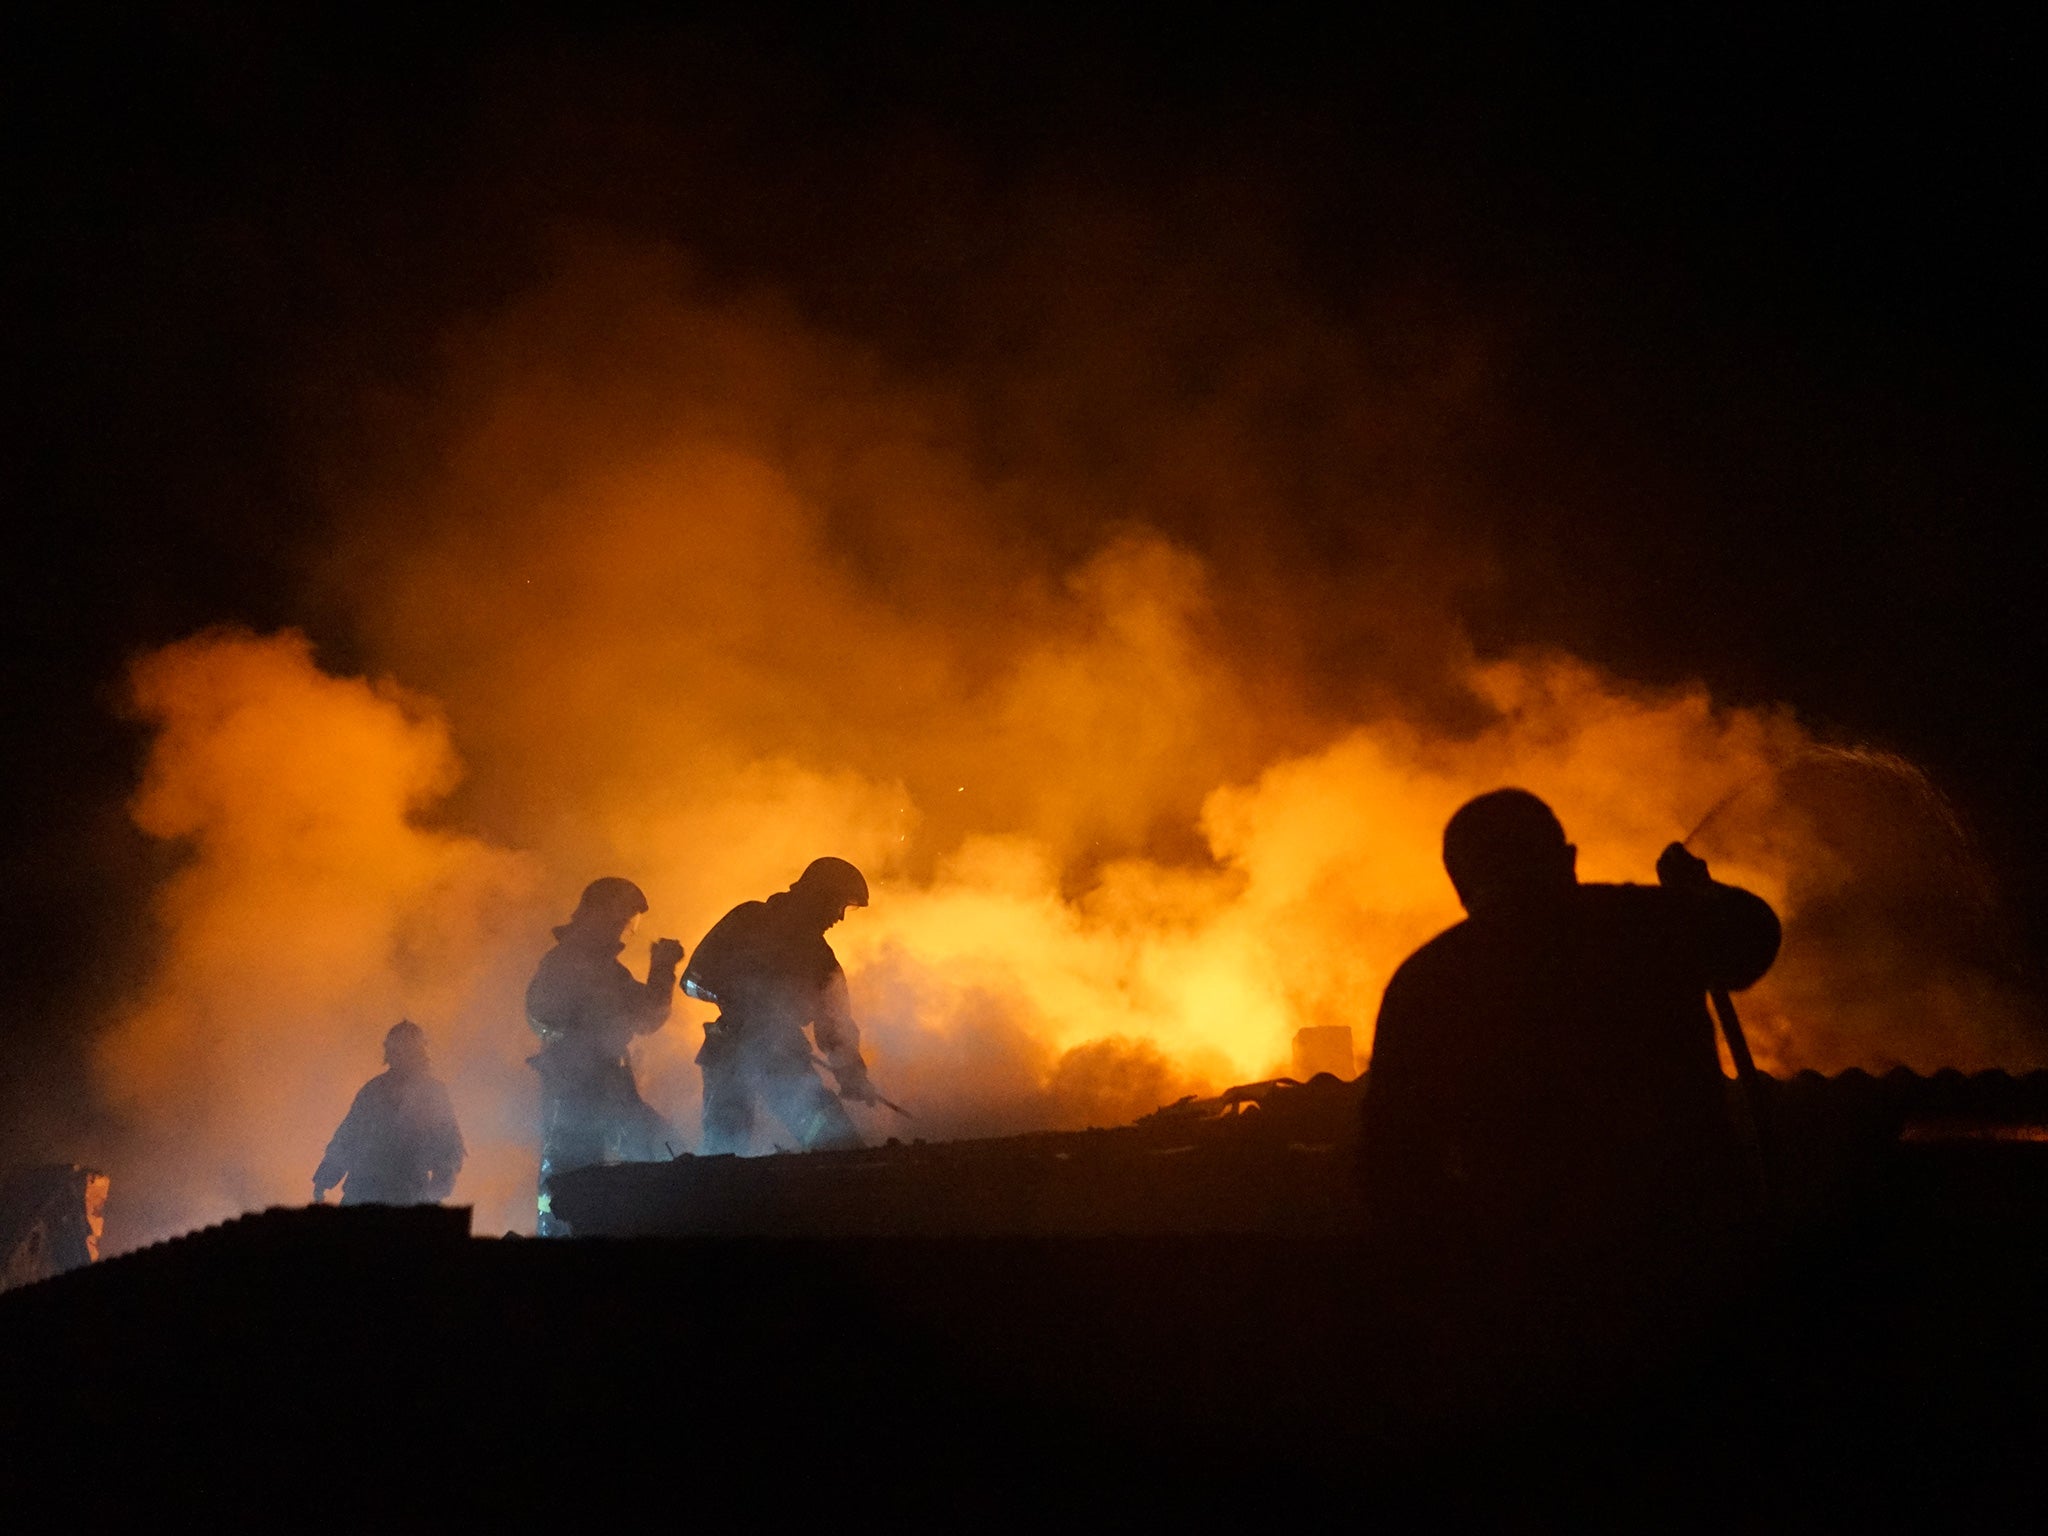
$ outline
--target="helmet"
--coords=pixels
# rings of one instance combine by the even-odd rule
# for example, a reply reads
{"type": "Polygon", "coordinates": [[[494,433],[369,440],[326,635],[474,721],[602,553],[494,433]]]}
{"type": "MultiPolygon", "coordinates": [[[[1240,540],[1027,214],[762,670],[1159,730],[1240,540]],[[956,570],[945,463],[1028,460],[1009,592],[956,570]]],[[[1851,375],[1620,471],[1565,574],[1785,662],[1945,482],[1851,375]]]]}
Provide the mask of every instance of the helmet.
{"type": "Polygon", "coordinates": [[[861,872],[850,862],[836,857],[826,856],[814,860],[807,866],[791,889],[837,907],[850,906],[866,907],[869,902],[868,886],[861,872]]]}
{"type": "Polygon", "coordinates": [[[635,916],[648,910],[647,898],[637,885],[621,877],[603,877],[593,881],[586,887],[570,920],[570,926],[594,925],[605,927],[620,927],[635,916]]]}
{"type": "Polygon", "coordinates": [[[428,1054],[426,1037],[420,1025],[408,1019],[402,1019],[387,1031],[383,1043],[383,1057],[388,1064],[401,1071],[417,1071],[425,1068],[428,1054]]]}

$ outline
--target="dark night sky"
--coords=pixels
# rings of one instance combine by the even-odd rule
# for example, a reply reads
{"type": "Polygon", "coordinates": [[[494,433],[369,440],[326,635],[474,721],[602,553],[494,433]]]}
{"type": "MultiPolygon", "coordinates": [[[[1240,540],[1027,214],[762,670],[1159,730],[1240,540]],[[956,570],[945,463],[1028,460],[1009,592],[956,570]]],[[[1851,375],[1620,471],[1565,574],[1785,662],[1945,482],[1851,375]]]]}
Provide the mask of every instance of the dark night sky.
{"type": "Polygon", "coordinates": [[[1375,293],[1476,317],[1504,337],[1492,430],[1467,456],[1474,499],[1514,513],[1488,533],[1514,570],[1465,616],[1486,645],[1552,641],[1645,680],[1701,676],[1731,700],[1788,700],[1821,729],[1905,751],[1937,772],[1990,846],[2032,953],[2048,930],[2048,858],[2030,742],[2045,673],[2032,528],[2041,511],[2038,90],[2018,43],[1953,11],[1803,30],[1779,20],[1590,26],[1368,23],[1099,21],[1083,32],[900,6],[823,26],[582,10],[574,23],[502,8],[395,21],[350,8],[84,7],[57,9],[11,38],[5,70],[10,154],[5,652],[7,817],[3,1077],[52,1102],[78,1019],[137,980],[145,884],[163,860],[123,823],[141,740],[116,714],[123,658],[212,622],[299,623],[344,652],[304,587],[328,514],[320,480],[368,390],[419,376],[441,331],[529,283],[566,223],[686,247],[713,284],[776,286],[812,318],[914,366],[949,345],[948,304],[1003,242],[1015,188],[1067,183],[1100,199],[1261,212],[1273,265],[1309,304],[1370,329],[1375,293]]]}

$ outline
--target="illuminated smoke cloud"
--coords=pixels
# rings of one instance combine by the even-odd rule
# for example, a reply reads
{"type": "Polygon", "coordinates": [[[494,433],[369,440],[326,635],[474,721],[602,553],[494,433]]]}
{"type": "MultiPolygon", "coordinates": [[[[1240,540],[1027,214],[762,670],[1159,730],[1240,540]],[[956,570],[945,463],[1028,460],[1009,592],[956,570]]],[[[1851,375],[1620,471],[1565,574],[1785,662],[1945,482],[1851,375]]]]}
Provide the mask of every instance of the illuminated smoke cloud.
{"type": "MultiPolygon", "coordinates": [[[[352,500],[328,578],[369,657],[405,687],[325,675],[296,636],[202,635],[139,664],[135,704],[157,733],[136,820],[192,852],[160,897],[166,951],[141,1004],[104,1043],[106,1087],[133,1121],[153,1230],[302,1194],[318,1151],[400,1012],[426,1024],[474,1152],[457,1197],[478,1203],[481,1230],[531,1224],[533,1088],[519,994],[548,936],[591,876],[630,875],[653,902],[632,965],[657,933],[694,942],[732,904],[782,888],[816,854],[847,856],[869,872],[876,899],[837,930],[879,1084],[919,1119],[870,1121],[872,1134],[959,1135],[1118,1122],[1171,1098],[1285,1070],[1295,1028],[1347,1023],[1365,1055],[1381,988],[1399,958],[1459,914],[1437,858],[1442,824],[1467,796],[1512,782],[1554,803],[1591,879],[1648,879],[1657,852],[1725,800],[1694,846],[1784,910],[1791,938],[1780,971],[1744,1001],[1765,1062],[1779,1068],[2033,1062],[2037,1048],[1967,913],[1929,939],[1915,915],[1974,866],[1934,800],[1870,788],[1873,767],[1823,753],[1787,711],[1719,708],[1700,688],[1646,690],[1555,653],[1475,661],[1445,606],[1474,559],[1415,548],[1337,579],[1265,528],[1282,493],[1256,462],[1257,412],[1212,399],[1187,456],[1090,478],[1069,461],[987,463],[954,393],[905,380],[771,300],[703,300],[666,259],[616,251],[582,259],[559,281],[451,344],[449,371],[400,466],[352,500]],[[1230,538],[1173,515],[1196,461],[1201,496],[1236,508],[1230,538]],[[1349,647],[1341,677],[1318,661],[1333,634],[1349,647]]],[[[646,1097],[694,1137],[699,1005],[679,1001],[675,1023],[639,1049],[646,1097]]],[[[1390,457],[1417,427],[1387,427],[1390,457]]]]}
{"type": "Polygon", "coordinates": [[[518,1083],[504,1068],[518,1042],[504,1035],[488,969],[534,883],[531,861],[478,840],[423,828],[416,817],[447,793],[459,771],[443,724],[427,702],[391,687],[325,676],[298,635],[204,634],[146,657],[133,671],[133,705],[157,732],[133,816],[147,833],[185,845],[188,859],[156,896],[166,949],[140,1000],[99,1044],[103,1086],[135,1134],[119,1172],[122,1230],[154,1235],[258,1205],[308,1199],[312,1166],[359,1084],[379,1069],[382,1034],[401,1015],[420,1021],[478,1151],[463,1179],[478,1190],[512,1175],[491,1135],[504,1117],[490,1096],[518,1083]]]}

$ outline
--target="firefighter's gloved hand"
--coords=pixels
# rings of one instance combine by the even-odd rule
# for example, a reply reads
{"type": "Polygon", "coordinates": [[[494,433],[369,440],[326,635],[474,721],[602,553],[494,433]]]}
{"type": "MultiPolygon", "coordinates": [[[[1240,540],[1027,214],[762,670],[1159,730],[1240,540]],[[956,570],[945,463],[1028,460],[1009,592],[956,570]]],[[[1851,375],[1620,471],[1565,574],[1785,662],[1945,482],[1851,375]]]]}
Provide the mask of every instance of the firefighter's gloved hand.
{"type": "Polygon", "coordinates": [[[655,971],[673,970],[683,961],[685,950],[681,942],[672,938],[663,937],[654,940],[650,952],[650,964],[655,971]]]}
{"type": "Polygon", "coordinates": [[[1661,885],[1667,888],[1686,890],[1703,890],[1713,884],[1706,862],[1691,853],[1682,843],[1674,842],[1666,848],[1657,860],[1656,869],[1661,885]]]}
{"type": "Polygon", "coordinates": [[[878,1102],[878,1096],[869,1078],[864,1063],[857,1060],[845,1066],[834,1069],[838,1084],[839,1097],[844,1100],[860,1103],[872,1107],[878,1102]]]}

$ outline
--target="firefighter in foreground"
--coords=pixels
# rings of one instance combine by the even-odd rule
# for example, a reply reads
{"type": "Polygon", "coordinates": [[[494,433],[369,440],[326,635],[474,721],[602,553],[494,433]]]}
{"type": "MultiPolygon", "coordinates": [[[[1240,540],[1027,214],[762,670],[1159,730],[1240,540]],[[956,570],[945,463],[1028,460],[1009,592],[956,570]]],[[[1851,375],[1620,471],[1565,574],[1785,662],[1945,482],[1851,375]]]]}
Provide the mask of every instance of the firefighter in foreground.
{"type": "Polygon", "coordinates": [[[851,908],[868,904],[867,882],[852,863],[828,856],[813,861],[787,891],[733,908],[701,941],[683,982],[689,996],[718,1004],[721,1014],[707,1025],[705,1043],[697,1058],[704,1083],[702,1150],[707,1154],[745,1151],[749,1145],[758,1101],[780,1120],[803,1151],[860,1147],[861,1139],[841,1100],[873,1105],[881,1102],[867,1075],[843,971],[824,935],[851,908]],[[813,1042],[803,1034],[807,1024],[815,1035],[815,1049],[837,1082],[836,1098],[815,1073],[813,1042]]]}
{"type": "Polygon", "coordinates": [[[557,944],[541,961],[525,995],[528,1023],[543,1045],[529,1061],[542,1078],[542,1137],[538,1203],[540,1235],[564,1235],[567,1226],[551,1213],[550,1180],[559,1172],[601,1162],[659,1160],[669,1156],[677,1131],[640,1097],[627,1052],[631,1040],[659,1029],[669,1016],[683,945],[669,937],[653,941],[646,980],[636,981],[617,957],[648,905],[642,891],[629,880],[607,876],[588,885],[568,923],[553,930],[557,944]]]}
{"type": "Polygon", "coordinates": [[[1675,842],[1657,860],[1658,887],[1578,883],[1575,850],[1549,806],[1524,790],[1502,789],[1470,801],[1444,831],[1443,862],[1468,917],[1404,961],[1384,992],[1365,1097],[1361,1167],[1381,1252],[1406,1285],[1389,1309],[1416,1322],[1408,1344],[1434,1353],[1420,1373],[1467,1395],[1628,1369],[1629,1358],[1654,1342],[1676,1342],[1726,1288],[1755,1211],[1704,993],[1751,986],[1771,967],[1780,943],[1779,919],[1759,896],[1712,880],[1704,863],[1675,842]]]}
{"type": "Polygon", "coordinates": [[[343,1187],[342,1204],[408,1205],[440,1202],[450,1194],[465,1157],[465,1148],[445,1086],[431,1074],[425,1035],[419,1024],[403,1019],[388,1030],[382,1047],[387,1070],[363,1085],[333,1137],[313,1177],[313,1200],[319,1204],[336,1184],[343,1187]]]}

